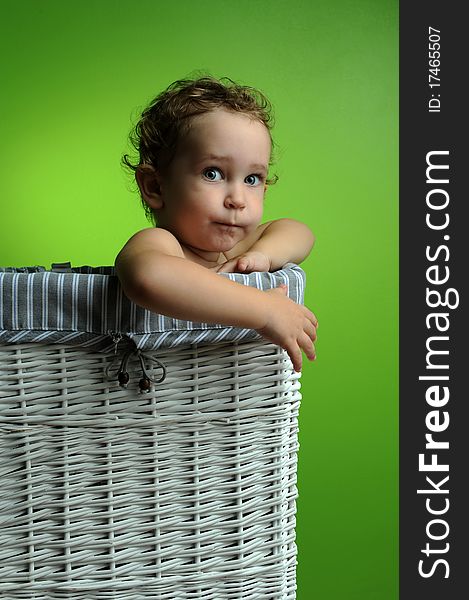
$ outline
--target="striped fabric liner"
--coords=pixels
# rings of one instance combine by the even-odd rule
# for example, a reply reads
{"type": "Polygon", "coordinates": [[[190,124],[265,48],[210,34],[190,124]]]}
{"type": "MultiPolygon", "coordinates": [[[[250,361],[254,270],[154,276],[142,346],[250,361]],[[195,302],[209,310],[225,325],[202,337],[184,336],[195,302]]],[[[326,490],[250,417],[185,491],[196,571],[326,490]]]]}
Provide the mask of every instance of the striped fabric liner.
{"type": "MultiPolygon", "coordinates": [[[[114,345],[114,341],[118,335],[132,339],[138,348],[144,350],[174,347],[182,344],[207,343],[258,339],[258,335],[254,330],[181,320],[150,312],[132,303],[125,297],[112,267],[74,267],[65,272],[54,272],[38,267],[0,268],[0,343],[62,343],[88,347],[96,350],[109,351],[114,345]]],[[[273,273],[257,272],[249,274],[227,273],[219,275],[243,284],[266,290],[277,287],[282,283],[287,285],[289,297],[301,304],[304,300],[305,273],[299,266],[289,263],[283,269],[273,273]]]]}

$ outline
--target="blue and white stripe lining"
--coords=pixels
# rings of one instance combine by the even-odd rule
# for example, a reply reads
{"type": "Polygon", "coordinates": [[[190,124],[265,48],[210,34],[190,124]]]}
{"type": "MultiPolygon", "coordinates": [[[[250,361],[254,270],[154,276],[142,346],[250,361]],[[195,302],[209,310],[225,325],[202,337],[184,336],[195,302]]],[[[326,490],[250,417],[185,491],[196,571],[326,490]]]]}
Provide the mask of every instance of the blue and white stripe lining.
{"type": "MultiPolygon", "coordinates": [[[[98,350],[109,350],[113,345],[112,337],[117,334],[132,339],[139,349],[146,350],[198,343],[213,343],[227,341],[253,340],[259,337],[255,331],[216,324],[200,323],[173,318],[151,312],[132,303],[124,295],[112,267],[86,267],[73,268],[67,273],[46,271],[43,267],[9,268],[0,269],[0,343],[62,343],[83,346],[98,350]]],[[[299,266],[290,263],[275,273],[259,272],[248,274],[229,273],[220,275],[242,284],[265,290],[287,284],[289,297],[301,304],[304,300],[305,273],[299,266]]]]}

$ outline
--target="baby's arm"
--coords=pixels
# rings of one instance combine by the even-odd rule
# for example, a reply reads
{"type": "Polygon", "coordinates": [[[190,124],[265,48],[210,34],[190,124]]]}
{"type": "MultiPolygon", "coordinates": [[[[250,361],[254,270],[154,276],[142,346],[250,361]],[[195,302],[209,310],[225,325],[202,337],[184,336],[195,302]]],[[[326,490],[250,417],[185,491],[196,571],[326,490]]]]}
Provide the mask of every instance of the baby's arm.
{"type": "Polygon", "coordinates": [[[314,341],[316,337],[317,320],[312,312],[288,298],[283,287],[266,292],[228,280],[201,266],[185,259],[178,241],[171,233],[163,229],[154,228],[144,230],[133,236],[119,254],[116,260],[116,271],[126,296],[137,304],[154,312],[182,319],[255,329],[266,339],[284,348],[288,353],[296,370],[300,372],[302,363],[301,348],[310,360],[315,358],[314,341]]]}
{"type": "Polygon", "coordinates": [[[258,227],[259,236],[249,248],[241,254],[231,259],[219,267],[217,271],[230,272],[274,271],[282,268],[287,262],[299,263],[309,255],[314,243],[314,236],[310,229],[303,223],[290,219],[280,219],[258,227]]]}

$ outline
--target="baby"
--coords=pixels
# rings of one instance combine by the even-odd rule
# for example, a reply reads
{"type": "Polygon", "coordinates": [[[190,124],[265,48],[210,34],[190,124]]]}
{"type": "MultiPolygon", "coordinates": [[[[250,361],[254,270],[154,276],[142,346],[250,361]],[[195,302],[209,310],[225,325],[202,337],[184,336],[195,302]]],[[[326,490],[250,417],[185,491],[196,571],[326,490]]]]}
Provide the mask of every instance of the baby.
{"type": "Polygon", "coordinates": [[[300,263],[309,253],[315,240],[307,225],[290,219],[281,219],[261,224],[264,196],[268,186],[277,180],[267,178],[272,149],[270,104],[262,94],[252,88],[238,85],[230,80],[203,77],[198,79],[176,81],[152,101],[137,124],[132,141],[139,153],[139,159],[135,165],[126,154],[122,161],[134,171],[146,213],[156,226],[139,231],[127,242],[116,258],[116,270],[124,292],[133,302],[154,312],[182,319],[255,329],[262,337],[286,349],[296,372],[302,369],[302,349],[310,360],[314,360],[317,319],[307,307],[297,304],[286,296],[286,286],[264,291],[234,282],[217,274],[223,272],[276,271],[288,262],[300,263]]]}

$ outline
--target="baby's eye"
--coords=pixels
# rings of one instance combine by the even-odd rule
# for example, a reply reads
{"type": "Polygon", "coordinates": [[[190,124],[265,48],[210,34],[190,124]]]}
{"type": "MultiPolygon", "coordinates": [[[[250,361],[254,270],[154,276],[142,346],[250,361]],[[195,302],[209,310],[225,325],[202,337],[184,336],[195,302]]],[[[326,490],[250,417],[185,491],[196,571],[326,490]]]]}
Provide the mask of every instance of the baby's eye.
{"type": "Polygon", "coordinates": [[[248,185],[253,186],[259,185],[261,181],[261,176],[256,174],[250,174],[244,180],[248,185]]]}
{"type": "Polygon", "coordinates": [[[205,178],[211,181],[219,181],[222,179],[222,175],[220,170],[211,166],[203,171],[203,174],[205,178]]]}

